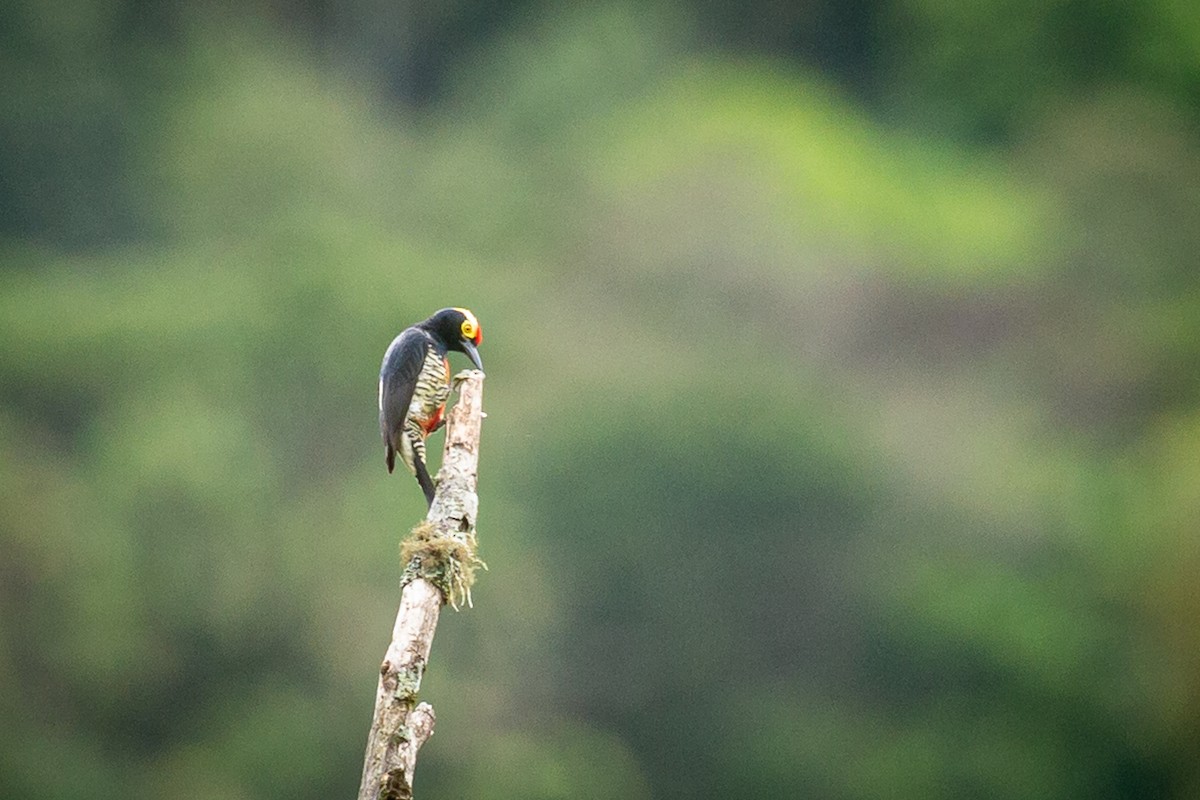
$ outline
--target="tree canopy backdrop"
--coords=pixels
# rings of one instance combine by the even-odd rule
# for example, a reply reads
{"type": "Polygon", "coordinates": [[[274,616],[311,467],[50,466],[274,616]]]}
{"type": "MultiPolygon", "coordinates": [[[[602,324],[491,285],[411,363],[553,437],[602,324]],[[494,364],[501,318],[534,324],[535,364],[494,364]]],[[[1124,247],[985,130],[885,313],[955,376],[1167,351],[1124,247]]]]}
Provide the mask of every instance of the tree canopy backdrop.
{"type": "Polygon", "coordinates": [[[0,11],[0,730],[0,796],[27,798],[323,798],[353,794],[401,565],[383,558],[424,511],[415,483],[384,475],[373,406],[379,357],[396,331],[445,304],[472,307],[486,329],[489,441],[480,476],[484,576],[471,611],[444,617],[422,692],[437,705],[439,733],[422,749],[418,795],[511,797],[1130,798],[1194,796],[1200,789],[1200,665],[1197,520],[1200,515],[1200,136],[1200,19],[1183,3],[1010,2],[990,8],[927,0],[742,4],[504,4],[246,3],[237,9],[83,0],[65,4],[7,2],[0,11]]]}

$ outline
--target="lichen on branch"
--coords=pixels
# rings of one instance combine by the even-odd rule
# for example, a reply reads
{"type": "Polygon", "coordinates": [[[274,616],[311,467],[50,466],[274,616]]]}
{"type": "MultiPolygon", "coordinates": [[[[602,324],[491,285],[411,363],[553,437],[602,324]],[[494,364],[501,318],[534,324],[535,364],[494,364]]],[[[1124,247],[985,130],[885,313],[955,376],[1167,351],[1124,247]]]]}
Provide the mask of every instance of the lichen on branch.
{"type": "Polygon", "coordinates": [[[438,588],[445,601],[457,611],[461,605],[472,606],[471,589],[475,582],[477,569],[488,567],[477,555],[477,541],[474,526],[467,524],[467,530],[445,532],[426,519],[413,528],[409,536],[401,542],[401,561],[404,566],[401,581],[401,587],[418,578],[424,578],[438,588]]]}

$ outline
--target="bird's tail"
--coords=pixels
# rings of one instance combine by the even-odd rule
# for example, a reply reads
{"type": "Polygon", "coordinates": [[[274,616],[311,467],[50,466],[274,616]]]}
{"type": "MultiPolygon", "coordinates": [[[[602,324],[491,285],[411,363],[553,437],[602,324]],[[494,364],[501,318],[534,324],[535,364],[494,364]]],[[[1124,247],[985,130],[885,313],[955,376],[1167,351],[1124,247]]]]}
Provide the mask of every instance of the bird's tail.
{"type": "Polygon", "coordinates": [[[414,458],[414,465],[417,479],[421,486],[427,500],[428,505],[431,506],[435,495],[436,489],[423,460],[419,458],[414,458]]]}

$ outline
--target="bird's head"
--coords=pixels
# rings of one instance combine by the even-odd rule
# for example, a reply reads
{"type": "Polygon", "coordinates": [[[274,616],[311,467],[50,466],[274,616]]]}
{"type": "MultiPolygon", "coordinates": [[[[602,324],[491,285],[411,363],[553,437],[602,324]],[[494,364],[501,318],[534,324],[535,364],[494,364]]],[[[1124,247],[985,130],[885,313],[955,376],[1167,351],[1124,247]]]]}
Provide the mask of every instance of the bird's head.
{"type": "Polygon", "coordinates": [[[482,328],[475,316],[469,309],[455,307],[440,310],[430,317],[424,324],[448,349],[465,353],[479,370],[483,369],[481,360],[477,348],[482,342],[482,328]]]}

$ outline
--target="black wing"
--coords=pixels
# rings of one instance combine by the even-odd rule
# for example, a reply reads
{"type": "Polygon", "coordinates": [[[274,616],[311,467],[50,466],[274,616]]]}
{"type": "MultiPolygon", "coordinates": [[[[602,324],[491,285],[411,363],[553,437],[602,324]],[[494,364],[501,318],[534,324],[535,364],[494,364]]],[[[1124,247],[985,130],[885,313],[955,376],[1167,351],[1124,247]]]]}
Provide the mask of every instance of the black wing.
{"type": "Polygon", "coordinates": [[[394,339],[384,355],[380,373],[379,404],[381,434],[385,445],[386,459],[389,473],[393,471],[395,454],[399,447],[399,440],[418,377],[423,366],[430,340],[425,332],[414,327],[407,329],[394,339]]]}

